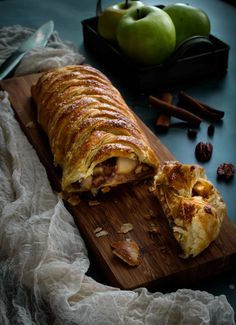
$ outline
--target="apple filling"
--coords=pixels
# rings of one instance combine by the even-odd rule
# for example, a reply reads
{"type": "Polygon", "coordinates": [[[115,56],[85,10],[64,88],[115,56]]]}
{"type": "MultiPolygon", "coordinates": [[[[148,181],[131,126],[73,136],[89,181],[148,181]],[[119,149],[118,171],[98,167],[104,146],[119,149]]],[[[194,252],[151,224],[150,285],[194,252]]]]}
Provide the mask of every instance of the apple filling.
{"type": "Polygon", "coordinates": [[[81,183],[77,182],[73,184],[73,190],[81,192],[90,191],[96,193],[99,188],[105,187],[114,186],[125,183],[146,178],[153,174],[153,169],[145,164],[140,164],[137,160],[133,160],[126,158],[120,157],[115,158],[111,158],[99,164],[95,167],[92,175],[84,179],[81,183]]]}
{"type": "Polygon", "coordinates": [[[210,194],[212,192],[213,186],[208,182],[204,180],[200,180],[202,181],[197,181],[194,185],[192,191],[192,196],[200,196],[204,198],[207,198],[210,194]]]}

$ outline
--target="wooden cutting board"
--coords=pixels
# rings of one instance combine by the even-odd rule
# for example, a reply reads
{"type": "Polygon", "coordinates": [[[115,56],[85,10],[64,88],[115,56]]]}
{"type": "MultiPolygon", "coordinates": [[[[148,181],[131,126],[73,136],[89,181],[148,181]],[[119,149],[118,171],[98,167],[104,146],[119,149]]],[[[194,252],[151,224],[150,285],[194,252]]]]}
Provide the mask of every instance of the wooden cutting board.
{"type": "MultiPolygon", "coordinates": [[[[143,183],[118,188],[98,198],[100,205],[90,206],[89,199],[83,199],[80,205],[76,207],[66,205],[71,212],[88,248],[90,249],[106,279],[108,284],[125,289],[132,289],[143,286],[153,289],[168,286],[186,286],[204,277],[230,269],[236,265],[236,227],[227,217],[224,222],[218,239],[214,242],[201,254],[195,258],[184,260],[178,256],[178,247],[171,233],[167,222],[157,199],[148,190],[148,184],[143,183]],[[142,261],[138,267],[130,267],[112,254],[111,245],[114,241],[128,239],[132,239],[141,247],[142,261]],[[133,230],[126,234],[118,233],[122,224],[130,222],[133,226],[133,230]],[[109,235],[97,238],[94,231],[98,226],[107,231],[109,235]],[[149,232],[153,227],[159,229],[158,233],[149,232]]],[[[36,120],[36,107],[31,97],[30,90],[31,85],[36,82],[39,75],[31,75],[29,76],[9,79],[0,82],[0,86],[9,93],[11,103],[22,128],[30,141],[37,151],[38,155],[45,167],[54,190],[60,191],[60,170],[53,167],[52,156],[47,139],[36,120]]],[[[142,128],[147,135],[153,148],[162,161],[175,159],[171,153],[164,147],[156,136],[138,119],[142,128]]]]}

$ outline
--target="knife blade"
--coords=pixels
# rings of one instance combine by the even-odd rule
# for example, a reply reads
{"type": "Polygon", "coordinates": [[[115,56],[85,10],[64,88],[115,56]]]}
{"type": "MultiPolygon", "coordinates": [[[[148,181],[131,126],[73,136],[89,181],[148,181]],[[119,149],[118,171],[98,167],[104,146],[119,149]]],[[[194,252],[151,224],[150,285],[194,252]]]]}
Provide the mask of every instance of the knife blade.
{"type": "Polygon", "coordinates": [[[50,37],[52,33],[54,28],[54,24],[53,21],[48,21],[48,22],[44,24],[40,27],[26,40],[20,45],[20,47],[7,58],[0,67],[0,81],[4,78],[11,72],[24,56],[25,54],[34,48],[45,47],[49,38],[50,37]]]}

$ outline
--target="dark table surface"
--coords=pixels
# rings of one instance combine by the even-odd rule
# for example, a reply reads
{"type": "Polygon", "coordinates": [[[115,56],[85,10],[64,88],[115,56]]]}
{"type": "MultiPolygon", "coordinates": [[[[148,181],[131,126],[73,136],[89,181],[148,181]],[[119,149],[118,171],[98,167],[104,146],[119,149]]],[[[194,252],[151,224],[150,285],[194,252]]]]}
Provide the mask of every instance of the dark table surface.
{"type": "MultiPolygon", "coordinates": [[[[155,127],[156,111],[147,105],[147,98],[149,94],[135,91],[123,83],[121,79],[116,77],[111,69],[107,70],[94,56],[87,52],[83,45],[82,20],[95,16],[96,6],[96,0],[66,0],[43,0],[39,1],[25,0],[0,0],[0,26],[9,26],[18,24],[29,27],[36,28],[49,20],[53,20],[57,31],[62,39],[72,41],[86,58],[86,62],[102,70],[113,82],[121,92],[127,102],[156,135],[160,138],[162,143],[171,151],[178,160],[184,163],[196,163],[194,152],[196,143],[200,141],[212,143],[214,148],[211,160],[203,165],[209,178],[220,191],[227,206],[229,218],[236,223],[236,194],[235,179],[228,183],[219,182],[216,178],[216,169],[222,162],[230,162],[236,166],[236,106],[236,40],[235,36],[236,18],[236,8],[233,1],[211,0],[188,0],[189,4],[202,8],[208,13],[211,23],[211,34],[222,40],[230,46],[228,62],[228,72],[223,76],[216,76],[199,81],[190,81],[184,84],[176,84],[171,89],[175,97],[179,89],[183,89],[188,93],[210,106],[226,111],[223,123],[216,125],[214,137],[208,138],[207,129],[209,122],[205,121],[201,124],[196,140],[190,140],[187,135],[187,128],[175,123],[166,134],[159,134],[155,127]]],[[[204,290],[216,295],[225,294],[236,311],[236,279],[235,270],[231,272],[210,278],[195,284],[190,288],[204,290]]],[[[91,275],[104,282],[106,281],[99,273],[94,271],[92,263],[90,271],[91,275]]],[[[160,3],[152,0],[145,0],[144,3],[152,5],[174,3],[166,0],[160,3]]],[[[113,3],[117,1],[103,1],[103,8],[113,3]]]]}

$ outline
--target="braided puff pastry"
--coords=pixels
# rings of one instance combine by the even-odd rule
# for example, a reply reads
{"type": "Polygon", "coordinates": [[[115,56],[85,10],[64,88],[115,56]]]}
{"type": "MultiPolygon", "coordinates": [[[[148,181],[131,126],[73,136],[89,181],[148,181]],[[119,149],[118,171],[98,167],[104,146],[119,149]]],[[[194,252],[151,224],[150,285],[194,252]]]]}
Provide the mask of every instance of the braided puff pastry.
{"type": "Polygon", "coordinates": [[[218,236],[222,222],[226,214],[226,206],[217,190],[210,181],[208,181],[203,168],[197,165],[187,165],[176,162],[166,162],[160,169],[154,179],[154,192],[159,199],[175,238],[182,249],[183,253],[181,257],[185,258],[196,256],[204,250],[218,236]]]}
{"type": "Polygon", "coordinates": [[[69,66],[44,73],[32,88],[32,96],[37,104],[38,120],[48,136],[55,165],[60,165],[62,169],[62,180],[61,184],[64,197],[68,196],[72,193],[90,191],[95,195],[100,188],[106,189],[116,185],[146,178],[155,174],[159,163],[131,110],[127,105],[119,92],[101,72],[89,66],[81,65],[79,66],[69,66]]]}

